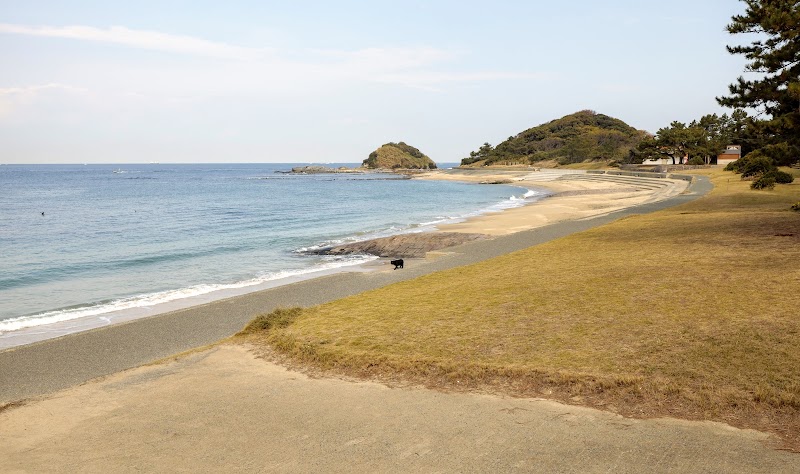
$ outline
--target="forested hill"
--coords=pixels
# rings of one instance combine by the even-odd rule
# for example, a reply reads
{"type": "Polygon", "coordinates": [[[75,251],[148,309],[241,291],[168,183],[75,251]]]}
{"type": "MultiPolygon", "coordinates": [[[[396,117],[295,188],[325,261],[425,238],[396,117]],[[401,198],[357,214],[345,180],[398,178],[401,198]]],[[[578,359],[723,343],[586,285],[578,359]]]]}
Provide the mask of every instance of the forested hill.
{"type": "Polygon", "coordinates": [[[581,162],[589,160],[621,160],[627,157],[631,149],[647,136],[646,132],[637,130],[620,120],[589,110],[584,110],[529,129],[509,138],[494,148],[487,142],[476,151],[471,152],[470,157],[462,159],[462,165],[517,164],[528,164],[546,160],[553,160],[563,164],[581,162]]]}
{"type": "Polygon", "coordinates": [[[398,169],[435,169],[436,165],[429,157],[425,155],[418,149],[403,142],[395,143],[391,142],[383,145],[371,153],[367,159],[363,161],[362,166],[369,168],[398,169]]]}

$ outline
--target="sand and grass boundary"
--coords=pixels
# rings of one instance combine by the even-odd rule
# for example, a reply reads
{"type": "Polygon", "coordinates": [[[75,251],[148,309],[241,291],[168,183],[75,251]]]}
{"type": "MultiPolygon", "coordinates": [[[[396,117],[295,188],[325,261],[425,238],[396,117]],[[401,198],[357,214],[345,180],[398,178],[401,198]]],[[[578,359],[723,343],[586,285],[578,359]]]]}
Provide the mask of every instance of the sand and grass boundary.
{"type": "Polygon", "coordinates": [[[606,225],[470,265],[442,271],[289,314],[269,331],[249,331],[241,337],[250,343],[261,344],[292,361],[330,372],[400,383],[416,383],[447,390],[473,390],[556,399],[568,403],[592,406],[635,417],[669,416],[695,420],[712,420],[773,433],[782,438],[785,449],[800,450],[800,293],[800,213],[789,210],[800,198],[800,183],[777,187],[772,191],[753,191],[735,175],[717,170],[698,171],[717,186],[706,198],[647,215],[632,215],[606,225]]]}
{"type": "MultiPolygon", "coordinates": [[[[153,316],[0,351],[0,403],[41,396],[100,377],[169,357],[174,354],[217,342],[236,333],[256,316],[280,307],[309,307],[435,272],[482,261],[604,224],[626,216],[665,208],[692,200],[710,188],[706,181],[700,180],[687,192],[656,202],[641,203],[637,206],[615,211],[619,203],[610,208],[585,210],[586,197],[570,197],[549,199],[539,207],[551,210],[524,215],[526,219],[544,216],[539,222],[540,227],[469,243],[438,252],[435,258],[415,260],[402,271],[355,272],[334,274],[153,316]],[[560,220],[568,209],[576,210],[572,215],[581,219],[560,220]],[[575,201],[583,201],[583,205],[575,207],[575,201]]],[[[484,228],[491,219],[506,218],[518,221],[522,213],[507,211],[493,216],[484,216],[474,225],[484,228]]],[[[613,195],[601,195],[603,201],[613,195]]],[[[519,211],[536,206],[511,210],[519,211]]]]}

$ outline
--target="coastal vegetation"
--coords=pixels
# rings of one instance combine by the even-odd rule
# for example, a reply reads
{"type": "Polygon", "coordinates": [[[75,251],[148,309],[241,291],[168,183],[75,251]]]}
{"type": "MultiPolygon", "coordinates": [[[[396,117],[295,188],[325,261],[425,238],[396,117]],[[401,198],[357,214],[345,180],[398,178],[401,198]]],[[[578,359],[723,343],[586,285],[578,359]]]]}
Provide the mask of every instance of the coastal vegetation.
{"type": "Polygon", "coordinates": [[[745,71],[758,73],[753,80],[740,77],[729,88],[730,95],[716,99],[721,105],[736,108],[750,108],[756,110],[761,118],[752,121],[751,125],[759,141],[754,148],[758,149],[781,165],[789,165],[785,160],[797,161],[800,157],[800,9],[794,0],[746,0],[747,8],[745,14],[734,16],[726,31],[734,35],[745,35],[749,38],[757,38],[749,44],[726,47],[730,54],[743,56],[749,61],[745,71]]]}
{"type": "Polygon", "coordinates": [[[279,308],[267,314],[260,315],[255,318],[242,330],[241,334],[250,334],[262,331],[268,331],[274,329],[285,328],[295,320],[302,312],[302,308],[296,307],[294,308],[279,308]]]}
{"type": "MultiPolygon", "coordinates": [[[[800,11],[793,0],[744,0],[747,5],[745,14],[734,16],[726,31],[734,35],[745,34],[758,38],[749,44],[726,47],[731,54],[744,56],[748,61],[745,72],[758,73],[755,79],[738,78],[729,88],[730,95],[717,98],[719,104],[733,109],[730,115],[707,114],[688,123],[673,121],[653,134],[637,130],[621,121],[592,111],[582,111],[527,130],[509,138],[495,147],[487,142],[461,161],[462,166],[511,165],[526,165],[546,161],[561,165],[595,161],[610,165],[619,163],[641,164],[644,160],[666,158],[674,164],[702,165],[715,163],[717,155],[729,144],[741,145],[741,157],[755,150],[778,166],[789,166],[800,161],[800,42],[798,38],[800,11]]],[[[753,187],[769,188],[770,177],[766,177],[753,187]]]]}
{"type": "Polygon", "coordinates": [[[737,109],[730,115],[709,114],[687,124],[674,120],[669,126],[659,129],[655,135],[646,137],[632,149],[626,163],[641,163],[647,159],[668,158],[673,164],[684,164],[701,165],[715,163],[717,156],[728,144],[747,142],[748,146],[741,151],[746,154],[751,148],[756,138],[751,118],[743,110],[737,109]]]}
{"type": "Polygon", "coordinates": [[[391,142],[383,145],[371,153],[368,158],[363,161],[362,166],[366,168],[377,169],[375,168],[388,169],[436,169],[436,163],[418,149],[401,141],[397,143],[391,142]]]}
{"type": "MultiPolygon", "coordinates": [[[[744,56],[748,61],[745,71],[756,74],[754,79],[739,78],[729,86],[730,95],[717,98],[718,104],[735,109],[730,116],[707,115],[688,125],[675,121],[638,145],[631,155],[631,162],[641,163],[642,159],[656,157],[669,157],[674,164],[697,158],[708,164],[728,143],[742,146],[742,158],[746,159],[752,151],[760,158],[771,161],[773,166],[789,166],[800,161],[800,44],[798,33],[800,26],[800,10],[793,0],[745,0],[747,7],[744,14],[734,16],[726,31],[734,35],[744,34],[756,39],[749,44],[726,47],[729,53],[744,56]],[[755,111],[754,116],[748,116],[744,109],[755,111]]],[[[752,182],[755,189],[768,189],[775,184],[768,175],[752,182]]]]}
{"type": "Polygon", "coordinates": [[[757,150],[727,165],[724,169],[741,175],[741,179],[746,180],[752,180],[751,189],[773,189],[776,183],[785,184],[789,184],[794,181],[794,177],[788,172],[779,170],[772,159],[757,150]]]}
{"type": "Polygon", "coordinates": [[[345,374],[457,390],[481,390],[523,396],[545,397],[607,409],[629,416],[667,416],[716,421],[778,433],[793,449],[800,449],[800,381],[796,378],[800,359],[800,325],[797,288],[800,276],[800,220],[787,209],[800,198],[798,182],[761,193],[751,193],[745,180],[730,181],[730,174],[718,169],[699,171],[709,176],[715,186],[711,194],[686,205],[651,214],[637,216],[477,264],[444,271],[292,313],[293,322],[264,331],[250,331],[246,340],[271,347],[292,360],[345,374]]]}
{"type": "Polygon", "coordinates": [[[471,152],[469,157],[461,160],[462,166],[480,166],[504,164],[531,164],[552,159],[562,165],[595,160],[621,160],[628,156],[631,149],[647,136],[646,132],[637,130],[620,120],[589,110],[584,110],[529,129],[512,136],[495,147],[486,142],[476,151],[471,152]]]}

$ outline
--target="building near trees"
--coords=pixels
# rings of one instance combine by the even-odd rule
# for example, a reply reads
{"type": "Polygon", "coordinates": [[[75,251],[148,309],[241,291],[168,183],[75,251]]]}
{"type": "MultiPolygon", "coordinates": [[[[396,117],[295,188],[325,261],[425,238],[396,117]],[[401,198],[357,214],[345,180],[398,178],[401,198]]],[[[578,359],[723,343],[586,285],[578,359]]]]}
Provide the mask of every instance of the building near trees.
{"type": "Polygon", "coordinates": [[[737,160],[741,157],[741,145],[728,145],[725,150],[718,155],[716,163],[719,165],[725,166],[730,163],[737,160]]]}

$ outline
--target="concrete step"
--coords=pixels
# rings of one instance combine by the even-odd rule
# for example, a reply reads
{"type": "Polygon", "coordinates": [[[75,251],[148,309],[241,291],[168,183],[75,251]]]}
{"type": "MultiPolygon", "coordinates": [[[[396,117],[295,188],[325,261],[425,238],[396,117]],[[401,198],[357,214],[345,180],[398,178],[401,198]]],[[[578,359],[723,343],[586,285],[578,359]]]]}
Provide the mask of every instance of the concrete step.
{"type": "Polygon", "coordinates": [[[669,185],[669,183],[662,180],[658,181],[650,179],[640,178],[621,178],[617,176],[595,175],[582,176],[562,177],[561,179],[579,180],[583,181],[600,182],[619,184],[623,184],[642,189],[653,190],[660,189],[669,185]]]}
{"type": "Polygon", "coordinates": [[[545,169],[533,172],[524,177],[526,180],[535,181],[551,181],[559,179],[565,176],[585,175],[585,171],[581,170],[560,170],[545,169]]]}

